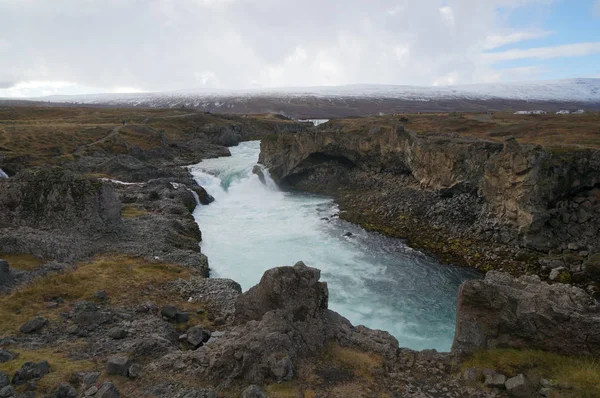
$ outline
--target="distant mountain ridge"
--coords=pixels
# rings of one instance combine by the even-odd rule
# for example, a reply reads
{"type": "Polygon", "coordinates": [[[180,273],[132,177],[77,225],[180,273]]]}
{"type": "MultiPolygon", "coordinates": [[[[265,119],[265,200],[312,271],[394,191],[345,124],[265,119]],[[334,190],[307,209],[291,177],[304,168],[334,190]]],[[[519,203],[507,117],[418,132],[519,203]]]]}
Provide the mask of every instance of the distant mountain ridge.
{"type": "Polygon", "coordinates": [[[578,78],[558,80],[443,86],[378,85],[362,84],[339,86],[276,88],[244,90],[234,90],[188,89],[168,92],[55,96],[32,98],[26,100],[47,103],[65,103],[76,105],[173,108],[177,107],[194,108],[213,112],[236,113],[253,113],[276,112],[299,117],[324,116],[354,116],[381,113],[423,111],[471,111],[529,109],[533,107],[551,111],[566,107],[585,107],[595,110],[600,109],[600,79],[590,78],[578,78]]]}

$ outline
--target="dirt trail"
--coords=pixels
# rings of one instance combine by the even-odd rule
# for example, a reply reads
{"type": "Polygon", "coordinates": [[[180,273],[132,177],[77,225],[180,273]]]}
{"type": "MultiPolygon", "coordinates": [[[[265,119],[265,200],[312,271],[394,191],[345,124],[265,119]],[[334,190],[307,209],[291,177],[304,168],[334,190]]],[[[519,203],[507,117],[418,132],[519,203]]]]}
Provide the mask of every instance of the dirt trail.
{"type": "Polygon", "coordinates": [[[123,125],[118,125],[113,128],[107,135],[91,143],[78,146],[73,153],[73,154],[77,155],[81,155],[84,149],[94,145],[101,144],[114,137],[118,134],[120,130],[123,125]]]}

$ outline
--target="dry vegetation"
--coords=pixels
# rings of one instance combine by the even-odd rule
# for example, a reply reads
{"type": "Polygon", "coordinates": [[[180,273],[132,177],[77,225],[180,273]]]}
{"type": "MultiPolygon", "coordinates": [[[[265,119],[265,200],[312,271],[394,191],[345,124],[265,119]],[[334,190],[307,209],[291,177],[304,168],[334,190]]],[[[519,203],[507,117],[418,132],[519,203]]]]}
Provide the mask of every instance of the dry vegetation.
{"type": "Polygon", "coordinates": [[[149,214],[149,212],[142,208],[138,206],[134,205],[124,205],[122,208],[122,217],[126,219],[130,219],[140,217],[149,214]]]}
{"type": "Polygon", "coordinates": [[[495,349],[477,353],[462,365],[463,369],[474,367],[480,370],[487,368],[493,369],[509,377],[513,377],[520,373],[524,373],[533,380],[543,378],[550,380],[555,385],[561,386],[565,389],[560,393],[560,397],[595,398],[600,397],[600,363],[598,358],[580,358],[568,357],[542,351],[530,350],[495,349]]]}
{"type": "MultiPolygon", "coordinates": [[[[52,321],[59,318],[59,312],[79,300],[94,300],[94,292],[104,290],[108,293],[111,304],[134,306],[150,299],[158,305],[166,304],[174,299],[164,287],[167,282],[180,278],[188,278],[191,272],[180,266],[161,263],[151,263],[141,259],[122,256],[102,256],[93,261],[81,264],[76,268],[63,273],[44,277],[17,289],[7,296],[0,297],[0,336],[16,333],[21,325],[35,316],[43,316],[52,321]],[[59,309],[51,309],[45,304],[60,297],[65,301],[59,309]],[[147,290],[150,285],[154,288],[147,290]]],[[[187,303],[182,301],[181,308],[187,303]]]]}
{"type": "Polygon", "coordinates": [[[377,376],[378,370],[383,369],[383,359],[377,354],[369,353],[331,343],[319,357],[302,361],[298,370],[298,376],[296,380],[283,383],[272,384],[265,387],[269,397],[280,398],[293,398],[298,397],[311,398],[319,396],[336,397],[342,398],[347,397],[387,397],[384,393],[385,387],[378,382],[377,376]]]}
{"type": "MultiPolygon", "coordinates": [[[[14,349],[10,350],[19,355],[16,359],[0,364],[0,370],[8,373],[12,375],[27,362],[38,362],[42,360],[47,360],[50,365],[50,373],[39,380],[36,384],[37,391],[43,393],[50,393],[62,382],[68,381],[70,376],[74,373],[78,372],[101,371],[100,366],[93,362],[82,360],[74,360],[69,358],[64,352],[64,346],[60,351],[53,349],[38,349],[34,350],[14,349]]],[[[18,392],[26,389],[25,385],[16,388],[18,392]]]]}
{"type": "Polygon", "coordinates": [[[293,121],[279,118],[271,115],[254,115],[248,118],[238,116],[211,114],[196,110],[182,109],[97,108],[81,107],[42,107],[14,106],[12,107],[0,107],[0,154],[8,159],[20,158],[32,165],[55,164],[67,160],[73,160],[75,156],[83,154],[87,151],[102,150],[114,153],[126,153],[128,148],[134,146],[144,150],[162,147],[164,140],[171,141],[185,140],[187,135],[205,126],[218,128],[227,125],[242,125],[251,122],[254,128],[274,129],[274,123],[293,123],[293,121]],[[115,128],[119,128],[119,134],[111,134],[115,128]]]}
{"type": "Polygon", "coordinates": [[[8,254],[0,252],[0,258],[5,260],[9,263],[11,268],[19,270],[28,271],[33,271],[39,269],[44,262],[44,260],[33,256],[28,254],[8,254]]]}
{"type": "Polygon", "coordinates": [[[509,136],[515,137],[519,142],[543,145],[551,148],[555,147],[576,148],[587,147],[600,149],[600,113],[588,113],[581,115],[517,115],[499,112],[487,114],[477,113],[452,113],[405,114],[376,117],[337,119],[332,121],[328,124],[333,127],[342,127],[348,131],[366,131],[379,126],[390,129],[402,124],[407,130],[420,134],[435,133],[455,133],[461,136],[476,137],[493,141],[502,141],[509,136]],[[401,118],[407,118],[409,121],[402,121],[401,118]]]}

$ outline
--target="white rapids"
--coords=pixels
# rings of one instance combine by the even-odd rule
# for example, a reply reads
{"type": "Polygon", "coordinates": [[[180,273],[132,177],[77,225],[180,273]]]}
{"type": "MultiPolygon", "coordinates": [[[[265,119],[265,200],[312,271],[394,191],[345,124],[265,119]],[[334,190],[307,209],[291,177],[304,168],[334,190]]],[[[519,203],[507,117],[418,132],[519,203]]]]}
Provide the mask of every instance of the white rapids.
{"type": "Polygon", "coordinates": [[[446,352],[450,349],[454,333],[456,297],[459,285],[466,279],[477,278],[477,274],[461,268],[440,264],[431,258],[407,246],[397,239],[388,238],[343,221],[337,217],[337,207],[331,198],[279,190],[265,170],[266,184],[262,184],[252,170],[258,159],[260,141],[244,142],[231,149],[232,156],[206,160],[189,168],[194,177],[216,200],[208,206],[197,206],[194,215],[203,233],[202,250],[208,256],[211,269],[211,276],[229,278],[239,282],[244,290],[258,283],[264,271],[275,266],[292,265],[301,260],[308,265],[321,269],[322,279],[329,284],[329,308],[338,312],[355,324],[388,331],[399,340],[400,346],[415,349],[435,349],[446,352]]]}

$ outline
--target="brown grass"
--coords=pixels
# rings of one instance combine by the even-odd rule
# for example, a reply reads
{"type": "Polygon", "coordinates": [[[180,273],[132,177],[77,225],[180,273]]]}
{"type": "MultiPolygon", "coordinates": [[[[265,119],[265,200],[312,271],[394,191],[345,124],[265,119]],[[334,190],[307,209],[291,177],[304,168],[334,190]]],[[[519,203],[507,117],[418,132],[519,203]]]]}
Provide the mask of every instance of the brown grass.
{"type": "MultiPolygon", "coordinates": [[[[67,355],[54,349],[39,349],[35,350],[11,349],[11,351],[19,354],[16,359],[0,364],[0,370],[8,373],[12,376],[25,362],[39,362],[46,359],[49,362],[51,371],[37,382],[36,387],[37,393],[50,393],[62,382],[67,382],[71,374],[78,372],[86,372],[99,370],[99,366],[93,362],[87,361],[78,361],[70,359],[67,355]]],[[[26,386],[22,386],[18,391],[26,386]]]]}
{"type": "Polygon", "coordinates": [[[103,256],[93,261],[81,264],[76,269],[41,278],[13,292],[7,296],[0,297],[0,336],[16,333],[21,325],[35,316],[43,316],[51,320],[58,319],[59,310],[46,308],[47,301],[61,297],[65,302],[64,307],[77,300],[93,300],[93,292],[106,289],[112,305],[134,306],[150,299],[159,305],[171,302],[185,307],[185,300],[178,304],[166,289],[161,289],[168,281],[189,277],[190,271],[180,266],[161,263],[151,263],[141,259],[122,256],[103,256]],[[149,285],[153,286],[152,295],[140,295],[149,285]]]}
{"type": "Polygon", "coordinates": [[[385,397],[384,392],[379,390],[383,387],[377,383],[377,370],[383,367],[383,361],[380,355],[341,346],[331,342],[320,355],[300,361],[297,371],[297,376],[295,380],[282,383],[272,384],[265,387],[268,396],[281,398],[326,396],[331,397],[385,397]]]}
{"type": "Polygon", "coordinates": [[[463,369],[474,367],[480,369],[490,368],[504,374],[508,377],[513,377],[520,373],[524,373],[533,378],[538,378],[542,377],[550,380],[555,384],[572,387],[572,390],[561,391],[561,397],[596,398],[600,397],[600,361],[596,358],[584,358],[568,357],[542,351],[531,350],[495,349],[477,353],[473,357],[462,364],[463,369]]]}
{"type": "Polygon", "coordinates": [[[149,212],[142,208],[138,206],[132,205],[124,205],[122,208],[122,217],[126,219],[130,219],[140,217],[149,214],[149,212]]]}
{"type": "Polygon", "coordinates": [[[405,114],[393,116],[336,119],[329,122],[329,127],[340,127],[349,132],[356,131],[368,131],[376,126],[388,130],[401,125],[407,130],[420,134],[437,133],[455,133],[461,136],[476,137],[492,141],[502,141],[509,136],[515,137],[519,142],[535,144],[551,147],[582,148],[580,147],[600,148],[600,113],[587,113],[583,115],[556,115],[552,114],[531,116],[527,115],[516,115],[504,112],[497,112],[492,114],[470,113],[452,113],[405,114]],[[408,118],[409,122],[400,121],[401,116],[408,118]]]}
{"type": "Polygon", "coordinates": [[[52,164],[57,164],[74,159],[75,154],[84,154],[99,151],[114,153],[126,153],[132,147],[137,147],[143,150],[153,149],[164,145],[160,135],[171,141],[184,141],[207,125],[213,125],[218,127],[251,124],[255,127],[274,130],[274,124],[294,123],[293,121],[281,120],[269,115],[258,115],[252,118],[243,118],[239,116],[208,114],[203,112],[186,109],[147,109],[129,108],[43,107],[15,106],[13,107],[0,107],[0,151],[6,159],[19,158],[20,163],[26,162],[33,166],[52,164]],[[116,126],[121,130],[110,139],[106,139],[116,126]],[[127,122],[126,126],[121,125],[123,120],[127,122]]]}
{"type": "Polygon", "coordinates": [[[8,254],[0,252],[0,258],[8,261],[10,268],[27,271],[33,271],[38,269],[44,262],[44,260],[27,254],[8,254]]]}

